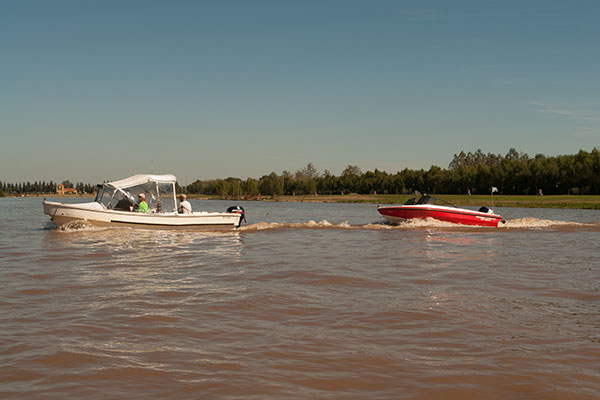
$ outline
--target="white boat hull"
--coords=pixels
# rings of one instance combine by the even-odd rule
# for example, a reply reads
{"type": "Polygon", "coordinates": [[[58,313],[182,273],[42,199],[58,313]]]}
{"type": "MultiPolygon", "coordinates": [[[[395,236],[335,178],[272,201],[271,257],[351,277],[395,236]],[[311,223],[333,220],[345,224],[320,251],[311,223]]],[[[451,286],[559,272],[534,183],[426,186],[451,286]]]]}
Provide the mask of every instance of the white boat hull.
{"type": "Polygon", "coordinates": [[[125,226],[134,228],[155,229],[211,230],[226,230],[238,227],[243,217],[241,213],[198,212],[190,214],[164,213],[145,213],[108,210],[96,202],[77,204],[67,204],[43,200],[44,213],[50,216],[51,220],[59,227],[78,221],[88,223],[95,226],[125,226]]]}

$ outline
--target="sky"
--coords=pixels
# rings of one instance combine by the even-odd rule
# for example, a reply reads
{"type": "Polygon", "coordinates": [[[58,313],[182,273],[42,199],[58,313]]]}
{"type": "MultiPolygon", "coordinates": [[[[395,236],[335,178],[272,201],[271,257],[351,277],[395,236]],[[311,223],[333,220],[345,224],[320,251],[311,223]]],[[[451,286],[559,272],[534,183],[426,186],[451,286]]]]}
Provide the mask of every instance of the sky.
{"type": "Polygon", "coordinates": [[[174,173],[182,185],[201,179],[260,177],[271,173],[294,172],[312,163],[318,171],[339,175],[348,165],[394,173],[405,168],[447,167],[455,153],[473,151],[505,155],[511,147],[525,153],[552,156],[600,147],[600,1],[501,0],[409,1],[395,0],[276,0],[172,1],[0,0],[0,181],[11,182],[46,180],[96,183],[142,173],[174,173]]]}

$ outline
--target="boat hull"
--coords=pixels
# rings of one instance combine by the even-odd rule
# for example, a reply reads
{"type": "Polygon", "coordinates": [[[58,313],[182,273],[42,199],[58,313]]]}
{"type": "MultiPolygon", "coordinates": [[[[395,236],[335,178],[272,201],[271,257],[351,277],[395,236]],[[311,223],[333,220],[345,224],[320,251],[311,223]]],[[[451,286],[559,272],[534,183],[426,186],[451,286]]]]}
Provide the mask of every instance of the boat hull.
{"type": "Polygon", "coordinates": [[[466,225],[496,227],[504,219],[499,215],[459,208],[453,208],[441,206],[420,205],[408,206],[396,206],[378,207],[379,213],[391,223],[396,224],[409,219],[426,219],[430,218],[451,223],[466,225]]]}
{"type": "Polygon", "coordinates": [[[78,222],[88,223],[94,226],[122,226],[134,228],[153,229],[200,230],[229,230],[238,227],[244,214],[234,213],[204,212],[189,214],[183,214],[169,213],[165,214],[153,213],[141,213],[111,210],[105,210],[99,203],[67,204],[45,201],[43,203],[44,213],[48,215],[55,224],[60,227],[78,222]]]}

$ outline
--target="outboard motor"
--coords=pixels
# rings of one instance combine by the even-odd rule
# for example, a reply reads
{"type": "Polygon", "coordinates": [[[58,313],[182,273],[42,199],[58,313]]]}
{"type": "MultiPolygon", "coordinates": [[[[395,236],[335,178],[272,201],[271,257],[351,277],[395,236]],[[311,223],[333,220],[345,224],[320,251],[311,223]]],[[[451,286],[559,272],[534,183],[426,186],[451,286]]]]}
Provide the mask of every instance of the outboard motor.
{"type": "Polygon", "coordinates": [[[239,206],[231,206],[225,211],[228,213],[234,213],[241,214],[242,216],[239,221],[239,223],[237,227],[240,227],[242,222],[242,221],[246,222],[245,213],[245,211],[243,207],[239,206]]]}

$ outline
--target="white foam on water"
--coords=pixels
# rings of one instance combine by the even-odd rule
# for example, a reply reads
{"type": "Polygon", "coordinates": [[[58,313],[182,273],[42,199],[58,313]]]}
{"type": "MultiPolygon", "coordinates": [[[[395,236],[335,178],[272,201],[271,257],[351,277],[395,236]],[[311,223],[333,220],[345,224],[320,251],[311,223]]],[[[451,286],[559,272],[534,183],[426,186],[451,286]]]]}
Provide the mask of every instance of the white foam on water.
{"type": "Polygon", "coordinates": [[[86,221],[82,220],[75,220],[58,227],[58,230],[64,232],[87,231],[98,231],[110,229],[105,227],[98,227],[86,221]]]}
{"type": "Polygon", "coordinates": [[[524,218],[508,220],[504,223],[501,223],[496,227],[456,224],[429,218],[427,219],[413,219],[404,221],[397,224],[391,224],[387,222],[377,222],[359,225],[351,225],[347,221],[336,224],[332,223],[327,220],[289,223],[287,222],[260,222],[253,224],[240,227],[237,231],[255,231],[285,229],[360,229],[383,230],[403,230],[436,228],[445,229],[458,229],[462,230],[467,229],[480,230],[484,229],[488,230],[492,229],[539,229],[569,227],[593,227],[598,225],[571,221],[563,221],[529,218],[524,218]]]}
{"type": "Polygon", "coordinates": [[[411,229],[434,228],[490,228],[478,226],[457,224],[445,221],[436,220],[432,218],[422,219],[414,218],[416,219],[408,219],[397,224],[392,224],[388,222],[367,224],[363,226],[364,228],[377,229],[411,229]]]}
{"type": "Polygon", "coordinates": [[[379,222],[357,225],[352,225],[346,221],[335,224],[328,221],[324,220],[318,222],[313,220],[306,222],[297,222],[293,223],[283,222],[260,222],[238,228],[239,231],[255,231],[285,229],[362,229],[385,230],[402,230],[411,229],[434,228],[458,228],[456,227],[484,228],[485,227],[469,226],[431,219],[414,219],[405,221],[395,225],[385,222],[379,222]]]}
{"type": "MultiPolygon", "coordinates": [[[[497,229],[490,227],[456,224],[429,218],[427,219],[412,219],[404,221],[394,225],[387,222],[379,222],[357,225],[353,225],[346,221],[339,223],[332,223],[326,220],[317,221],[311,220],[304,222],[259,222],[247,225],[244,225],[234,230],[238,232],[246,232],[270,230],[285,229],[361,229],[384,230],[403,230],[435,228],[476,229],[497,229]]],[[[597,224],[581,223],[570,221],[562,221],[532,218],[526,217],[527,218],[512,219],[498,225],[498,229],[539,229],[563,227],[590,227],[597,226],[597,224]]],[[[95,226],[85,221],[73,221],[60,227],[56,230],[63,232],[89,232],[117,229],[114,227],[101,227],[95,226]]]]}
{"type": "Polygon", "coordinates": [[[318,221],[311,220],[307,222],[298,222],[294,223],[282,222],[260,222],[253,224],[241,226],[238,230],[243,231],[259,231],[263,230],[286,229],[326,229],[330,228],[335,229],[350,229],[356,227],[351,225],[346,221],[338,224],[334,224],[326,220],[318,221]]]}
{"type": "Polygon", "coordinates": [[[504,228],[525,228],[536,229],[558,227],[567,227],[571,226],[574,227],[593,226],[590,224],[581,223],[570,221],[564,221],[541,219],[528,217],[524,218],[515,219],[511,220],[507,220],[505,224],[500,224],[499,227],[504,228]]]}

